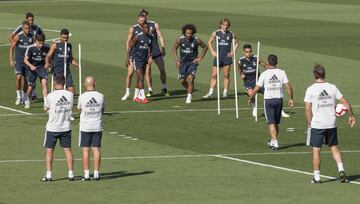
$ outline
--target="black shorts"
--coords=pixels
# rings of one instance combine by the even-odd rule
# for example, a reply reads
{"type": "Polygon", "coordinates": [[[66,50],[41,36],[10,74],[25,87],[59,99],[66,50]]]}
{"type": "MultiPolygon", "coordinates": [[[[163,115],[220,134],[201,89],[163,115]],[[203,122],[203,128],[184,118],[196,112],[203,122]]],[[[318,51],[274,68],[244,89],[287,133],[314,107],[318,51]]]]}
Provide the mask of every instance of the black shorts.
{"type": "Polygon", "coordinates": [[[321,148],[323,143],[329,146],[330,147],[336,145],[338,145],[337,128],[335,127],[336,128],[325,129],[321,129],[311,128],[310,144],[312,147],[316,147],[321,148]],[[324,140],[325,138],[325,142],[324,140]]]}
{"type": "Polygon", "coordinates": [[[283,106],[283,99],[281,98],[276,98],[272,99],[265,99],[264,102],[264,111],[267,124],[280,124],[282,108],[283,106]]]}
{"type": "MultiPolygon", "coordinates": [[[[69,70],[66,74],[66,88],[70,87],[74,87],[72,76],[71,72],[69,70]]],[[[53,76],[55,79],[56,74],[60,74],[58,73],[54,73],[54,76],[53,76]]],[[[62,74],[64,73],[59,73],[62,74]]]]}
{"type": "Polygon", "coordinates": [[[134,69],[137,70],[141,69],[145,70],[146,66],[148,63],[148,62],[146,59],[145,61],[143,60],[135,59],[131,58],[130,60],[132,63],[134,69]]]}
{"type": "MultiPolygon", "coordinates": [[[[234,62],[233,61],[231,57],[225,57],[221,58],[220,56],[219,61],[219,68],[221,68],[225,66],[230,65],[234,62]]],[[[213,66],[216,67],[217,67],[217,59],[215,58],[213,62],[213,66]]]]}
{"type": "Polygon", "coordinates": [[[80,147],[95,147],[99,148],[101,147],[102,131],[98,132],[87,132],[81,131],[81,134],[79,143],[80,147]]]}
{"type": "Polygon", "coordinates": [[[28,67],[23,63],[17,62],[16,60],[15,65],[15,75],[21,75],[27,77],[28,75],[28,67]]]}
{"type": "Polygon", "coordinates": [[[60,146],[63,148],[71,148],[71,129],[70,131],[60,132],[56,132],[46,131],[45,134],[44,147],[54,149],[56,145],[58,138],[60,142],[60,146]]]}
{"type": "Polygon", "coordinates": [[[183,79],[187,77],[188,75],[192,75],[195,79],[196,74],[197,66],[199,66],[192,62],[187,62],[183,63],[183,61],[180,66],[178,75],[178,79],[183,79]]]}
{"type": "Polygon", "coordinates": [[[46,70],[42,67],[43,68],[38,68],[34,71],[33,71],[29,69],[28,72],[28,85],[33,86],[35,83],[38,76],[40,78],[40,80],[45,79],[47,79],[48,75],[46,70]]]}

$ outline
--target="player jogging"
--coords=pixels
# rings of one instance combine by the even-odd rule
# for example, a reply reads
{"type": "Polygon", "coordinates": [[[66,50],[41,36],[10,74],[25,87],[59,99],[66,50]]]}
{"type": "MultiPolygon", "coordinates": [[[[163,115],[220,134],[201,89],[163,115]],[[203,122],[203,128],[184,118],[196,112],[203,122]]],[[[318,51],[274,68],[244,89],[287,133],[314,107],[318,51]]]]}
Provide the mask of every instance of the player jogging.
{"type": "Polygon", "coordinates": [[[191,103],[192,99],[192,94],[194,86],[194,81],[198,65],[201,60],[202,60],[206,53],[208,48],[204,42],[198,37],[193,35],[197,32],[195,25],[191,24],[187,24],[182,27],[182,34],[180,37],[175,43],[173,47],[173,55],[175,60],[176,66],[179,72],[178,77],[181,83],[186,90],[187,88],[188,95],[187,93],[186,103],[191,103]],[[180,61],[177,54],[177,50],[180,46],[180,61]],[[202,47],[202,52],[198,55],[198,46],[202,47]]]}
{"type": "Polygon", "coordinates": [[[211,36],[208,41],[208,46],[214,59],[213,66],[211,72],[210,88],[208,93],[202,97],[204,98],[208,98],[212,97],[215,87],[217,83],[217,53],[219,57],[219,68],[223,69],[224,75],[224,86],[223,97],[226,98],[230,82],[229,76],[230,74],[230,66],[233,62],[232,58],[234,55],[233,51],[231,50],[233,38],[235,41],[235,52],[238,47],[238,41],[234,33],[229,30],[230,25],[230,19],[225,18],[220,21],[220,29],[213,32],[211,36]],[[215,40],[215,47],[216,45],[216,38],[218,38],[219,53],[213,48],[212,44],[215,40]]]}
{"type": "Polygon", "coordinates": [[[350,104],[346,98],[344,97],[336,86],[325,81],[325,69],[321,64],[316,64],[313,70],[315,81],[315,83],[308,87],[306,91],[304,100],[305,104],[305,112],[307,127],[310,128],[310,144],[313,150],[313,156],[312,161],[314,173],[314,177],[310,183],[320,183],[320,154],[322,145],[325,138],[325,142],[329,147],[337,165],[340,179],[340,183],[349,182],[346,176],[341,156],[340,150],[338,146],[338,141],[335,112],[336,100],[339,100],[347,109],[349,116],[348,120],[350,127],[354,127],[356,121],[350,104]]]}
{"type": "Polygon", "coordinates": [[[47,88],[47,78],[48,76],[47,71],[45,68],[45,59],[47,52],[48,54],[49,49],[48,45],[44,45],[45,40],[45,36],[44,34],[40,34],[35,36],[35,44],[29,46],[26,51],[25,56],[24,62],[28,67],[28,83],[27,96],[27,100],[25,100],[25,108],[30,108],[30,103],[29,96],[30,98],[32,92],[33,86],[37,78],[38,77],[39,77],[41,82],[42,88],[42,92],[44,100],[44,109],[46,106],[46,97],[48,93],[47,88]]]}
{"type": "Polygon", "coordinates": [[[85,92],[79,96],[77,107],[81,111],[80,118],[80,138],[79,144],[83,151],[83,165],[84,173],[83,180],[87,181],[90,180],[89,165],[89,161],[90,147],[92,151],[94,159],[94,180],[100,180],[100,173],[99,173],[101,157],[100,152],[101,142],[103,127],[104,100],[103,94],[99,93],[95,88],[96,83],[94,77],[89,76],[85,78],[85,84],[86,92],[85,92]]]}
{"type": "Polygon", "coordinates": [[[73,162],[73,155],[71,149],[71,118],[73,103],[73,93],[64,89],[65,78],[62,74],[57,74],[54,79],[55,86],[55,90],[47,96],[47,100],[46,107],[48,110],[49,118],[46,126],[46,130],[44,142],[45,152],[46,176],[41,179],[42,182],[52,181],[52,169],[53,155],[54,149],[58,140],[64,152],[68,169],[68,177],[69,181],[74,181],[73,162]]]}
{"type": "Polygon", "coordinates": [[[288,105],[290,108],[294,106],[293,97],[293,93],[291,85],[287,77],[286,72],[276,67],[278,61],[276,55],[269,55],[268,58],[269,67],[261,74],[255,88],[249,95],[249,102],[251,102],[256,93],[264,86],[264,110],[270,136],[269,147],[275,150],[279,149],[278,137],[280,120],[281,120],[281,113],[283,105],[283,86],[285,86],[290,99],[289,98],[288,105]]]}

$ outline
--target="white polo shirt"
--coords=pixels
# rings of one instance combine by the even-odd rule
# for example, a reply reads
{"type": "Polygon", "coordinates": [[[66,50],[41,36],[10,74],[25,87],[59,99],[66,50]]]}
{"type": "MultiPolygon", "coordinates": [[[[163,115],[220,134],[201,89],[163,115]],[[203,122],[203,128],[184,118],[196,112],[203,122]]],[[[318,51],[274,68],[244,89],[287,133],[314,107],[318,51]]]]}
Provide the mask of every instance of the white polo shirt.
{"type": "Polygon", "coordinates": [[[305,95],[304,102],[312,104],[312,116],[311,127],[319,129],[327,129],[336,127],[336,118],[335,113],[336,99],[342,98],[343,96],[336,86],[326,82],[321,83],[315,83],[307,88],[305,95]]]}
{"type": "Polygon", "coordinates": [[[276,68],[271,68],[266,70],[262,73],[261,74],[257,83],[258,86],[263,87],[264,87],[264,99],[284,98],[283,97],[283,88],[284,84],[289,82],[286,74],[283,70],[276,68]]]}
{"type": "Polygon", "coordinates": [[[63,132],[71,130],[71,118],[73,103],[73,93],[69,91],[65,90],[56,90],[49,94],[48,95],[46,101],[46,108],[49,108],[48,112],[49,118],[47,123],[46,128],[47,131],[56,132],[63,132]]]}
{"type": "Polygon", "coordinates": [[[81,109],[80,120],[80,131],[87,132],[98,132],[103,130],[103,117],[104,101],[104,95],[96,91],[86,91],[86,92],[82,94],[79,96],[77,108],[81,109]]]}

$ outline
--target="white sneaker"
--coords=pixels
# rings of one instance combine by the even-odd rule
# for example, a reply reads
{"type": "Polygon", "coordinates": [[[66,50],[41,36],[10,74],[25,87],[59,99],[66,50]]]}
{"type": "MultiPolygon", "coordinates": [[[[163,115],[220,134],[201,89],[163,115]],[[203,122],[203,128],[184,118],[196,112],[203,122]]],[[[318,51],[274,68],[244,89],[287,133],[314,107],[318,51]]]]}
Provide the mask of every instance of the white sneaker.
{"type": "Polygon", "coordinates": [[[209,93],[211,92],[208,93],[205,95],[201,97],[203,98],[207,99],[205,98],[211,98],[213,94],[214,93],[209,93]]]}
{"type": "Polygon", "coordinates": [[[256,117],[257,115],[257,109],[255,108],[254,107],[252,113],[253,117],[256,117]]]}
{"type": "Polygon", "coordinates": [[[227,92],[224,92],[223,94],[223,98],[227,98],[228,96],[227,92]]]}
{"type": "Polygon", "coordinates": [[[279,149],[279,145],[277,140],[275,140],[273,141],[273,145],[272,145],[274,150],[275,150],[279,149]]]}
{"type": "Polygon", "coordinates": [[[192,97],[191,95],[188,95],[186,99],[186,104],[187,104],[191,103],[192,97]]]}
{"type": "Polygon", "coordinates": [[[15,105],[20,105],[22,102],[22,98],[17,98],[15,102],[15,105]]]}
{"type": "Polygon", "coordinates": [[[30,100],[26,100],[24,101],[25,105],[25,109],[29,109],[30,107],[30,100]]]}
{"type": "Polygon", "coordinates": [[[281,115],[282,117],[286,118],[290,117],[290,115],[286,113],[282,110],[281,115]]]}
{"type": "Polygon", "coordinates": [[[75,118],[71,116],[70,120],[73,121],[75,120],[75,118]]]}
{"type": "Polygon", "coordinates": [[[120,99],[123,101],[127,100],[128,96],[129,98],[130,93],[128,92],[124,93],[126,94],[120,99]]]}

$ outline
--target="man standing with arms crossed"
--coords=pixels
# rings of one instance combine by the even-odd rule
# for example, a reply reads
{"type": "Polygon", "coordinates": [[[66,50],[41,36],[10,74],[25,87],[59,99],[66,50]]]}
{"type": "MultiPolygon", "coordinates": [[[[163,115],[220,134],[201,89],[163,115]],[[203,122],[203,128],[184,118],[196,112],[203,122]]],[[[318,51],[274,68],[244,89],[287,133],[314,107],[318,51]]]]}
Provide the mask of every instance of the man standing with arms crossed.
{"type": "Polygon", "coordinates": [[[348,120],[350,127],[354,127],[356,121],[350,104],[347,99],[343,96],[336,86],[325,81],[325,69],[321,64],[316,64],[313,71],[315,82],[314,84],[307,88],[304,100],[305,104],[305,112],[307,127],[310,128],[310,144],[313,148],[313,158],[312,160],[314,173],[314,177],[311,183],[320,183],[320,151],[325,137],[325,142],[329,147],[332,153],[333,157],[337,164],[340,180],[341,183],[349,182],[346,176],[343,164],[342,162],[340,150],[338,146],[338,142],[335,111],[336,100],[339,100],[347,109],[349,116],[349,120],[348,120]]]}
{"type": "Polygon", "coordinates": [[[83,149],[83,163],[84,175],[82,180],[88,181],[90,180],[89,165],[89,160],[90,148],[92,149],[94,160],[94,180],[100,180],[100,175],[99,171],[101,158],[100,151],[103,126],[104,100],[104,95],[95,90],[96,83],[94,77],[89,76],[85,78],[85,84],[86,92],[80,95],[79,98],[77,108],[81,112],[80,117],[80,138],[79,144],[83,149]]]}
{"type": "Polygon", "coordinates": [[[46,127],[45,140],[44,138],[45,156],[46,172],[46,176],[41,179],[42,182],[47,182],[52,181],[52,169],[53,155],[54,149],[58,139],[60,142],[60,144],[63,149],[65,155],[68,168],[68,177],[69,181],[74,181],[73,162],[73,156],[71,148],[71,118],[73,103],[73,93],[64,89],[65,78],[62,74],[57,74],[54,79],[55,86],[55,90],[47,96],[47,100],[46,107],[48,111],[49,117],[46,127]]]}
{"type": "Polygon", "coordinates": [[[279,126],[281,118],[281,113],[283,105],[283,86],[285,86],[289,97],[288,105],[290,108],[294,106],[293,97],[293,93],[291,85],[287,77],[286,72],[276,67],[277,63],[278,63],[276,55],[269,55],[268,58],[269,67],[261,74],[255,88],[249,95],[249,103],[257,92],[264,86],[264,110],[269,132],[271,140],[268,144],[271,149],[275,150],[279,149],[279,144],[277,139],[279,131],[279,126]]]}

